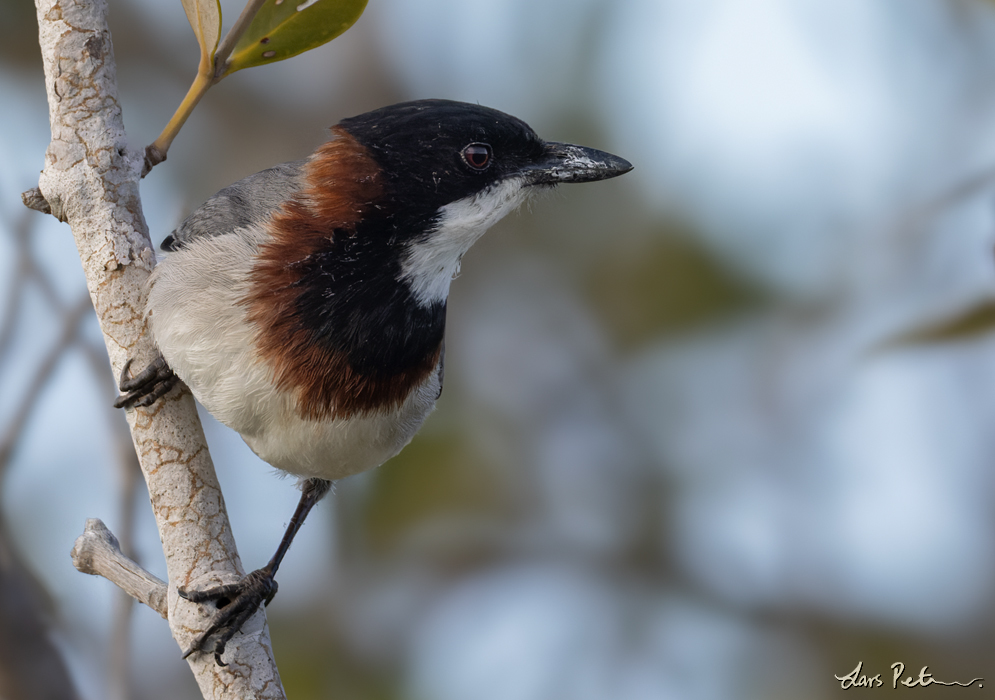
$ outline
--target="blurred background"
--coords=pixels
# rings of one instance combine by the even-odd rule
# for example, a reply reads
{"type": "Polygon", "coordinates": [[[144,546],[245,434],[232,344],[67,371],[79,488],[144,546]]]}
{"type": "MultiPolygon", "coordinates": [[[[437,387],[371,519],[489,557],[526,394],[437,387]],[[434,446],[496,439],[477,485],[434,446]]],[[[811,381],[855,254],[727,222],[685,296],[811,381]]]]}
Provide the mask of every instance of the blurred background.
{"type": "MultiPolygon", "coordinates": [[[[438,409],[406,452],[376,471],[344,480],[310,518],[281,569],[280,593],[268,610],[275,651],[289,697],[360,700],[685,700],[835,698],[846,692],[834,676],[881,673],[888,692],[894,661],[946,681],[995,680],[991,651],[995,638],[995,4],[979,0],[373,0],[355,27],[329,45],[288,61],[234,74],[208,93],[162,163],[142,184],[144,211],[156,243],[214,191],[254,171],[308,154],[338,119],[401,100],[438,96],[486,104],[523,118],[547,139],[577,142],[619,154],[635,164],[634,172],[611,182],[563,187],[495,227],[467,256],[449,302],[446,389],[438,409]]],[[[109,407],[114,388],[69,229],[20,205],[19,193],[36,185],[50,133],[33,6],[25,0],[0,0],[0,470],[0,698],[160,699],[199,696],[165,622],[144,606],[130,607],[110,582],[75,572],[68,554],[87,517],[101,517],[143,565],[164,578],[161,549],[121,415],[109,407]]],[[[113,1],[109,12],[130,145],[141,149],[156,137],[193,79],[198,49],[179,2],[113,1]]],[[[253,569],[270,558],[299,494],[206,413],[203,417],[244,563],[253,569]]],[[[976,687],[903,690],[930,698],[984,696],[976,687]]],[[[228,26],[241,8],[222,1],[228,26]]]]}

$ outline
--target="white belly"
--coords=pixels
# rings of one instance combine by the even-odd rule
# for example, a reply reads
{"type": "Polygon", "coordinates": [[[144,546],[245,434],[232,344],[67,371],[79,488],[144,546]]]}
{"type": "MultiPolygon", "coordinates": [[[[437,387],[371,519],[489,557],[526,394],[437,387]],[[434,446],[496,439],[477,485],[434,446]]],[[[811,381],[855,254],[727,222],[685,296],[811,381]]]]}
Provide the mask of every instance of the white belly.
{"type": "Polygon", "coordinates": [[[341,419],[319,421],[302,419],[293,410],[284,410],[276,414],[278,419],[263,424],[261,429],[251,434],[242,432],[243,440],[266,462],[297,476],[336,479],[378,466],[395,455],[408,444],[434,406],[438,390],[437,374],[433,374],[431,380],[427,381],[397,409],[389,412],[368,414],[341,419]]]}
{"type": "Polygon", "coordinates": [[[196,397],[218,420],[238,432],[254,452],[271,465],[298,476],[336,479],[373,468],[397,454],[411,439],[433,408],[441,386],[438,372],[433,372],[399,407],[387,412],[356,415],[345,419],[307,420],[297,415],[293,394],[275,389],[270,368],[258,357],[242,300],[246,297],[248,272],[261,234],[243,231],[219,237],[198,239],[168,256],[153,272],[147,302],[149,326],[163,357],[196,397]]]}

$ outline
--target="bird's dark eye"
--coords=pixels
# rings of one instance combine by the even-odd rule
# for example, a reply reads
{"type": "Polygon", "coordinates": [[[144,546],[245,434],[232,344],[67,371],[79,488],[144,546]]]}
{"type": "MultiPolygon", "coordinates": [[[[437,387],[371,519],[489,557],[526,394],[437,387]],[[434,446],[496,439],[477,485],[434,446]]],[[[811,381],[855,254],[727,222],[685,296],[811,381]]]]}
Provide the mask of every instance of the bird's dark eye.
{"type": "Polygon", "coordinates": [[[464,148],[461,155],[463,159],[470,168],[479,171],[483,171],[490,165],[492,153],[492,149],[488,144],[480,143],[471,143],[464,148]]]}

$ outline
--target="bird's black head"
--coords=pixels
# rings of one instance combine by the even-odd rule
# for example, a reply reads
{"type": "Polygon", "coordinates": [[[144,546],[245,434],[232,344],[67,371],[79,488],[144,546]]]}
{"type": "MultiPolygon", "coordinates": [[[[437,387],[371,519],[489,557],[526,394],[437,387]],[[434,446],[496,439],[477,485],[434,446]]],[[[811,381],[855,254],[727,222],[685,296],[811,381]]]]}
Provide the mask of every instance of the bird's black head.
{"type": "Polygon", "coordinates": [[[610,154],[581,146],[543,141],[524,121],[494,109],[460,102],[434,99],[396,104],[341,121],[335,129],[359,145],[375,165],[383,185],[375,208],[361,224],[401,246],[395,258],[400,268],[398,278],[424,307],[445,302],[451,277],[457,270],[463,254],[492,225],[519,206],[537,186],[550,186],[563,182],[583,182],[611,178],[631,170],[631,163],[610,154]]]}
{"type": "Polygon", "coordinates": [[[520,187],[605,179],[627,172],[632,167],[627,161],[594,149],[544,141],[522,120],[489,107],[447,100],[431,99],[396,104],[340,121],[339,125],[362,145],[379,165],[394,197],[416,201],[434,210],[448,204],[474,195],[498,183],[514,179],[520,187]]]}

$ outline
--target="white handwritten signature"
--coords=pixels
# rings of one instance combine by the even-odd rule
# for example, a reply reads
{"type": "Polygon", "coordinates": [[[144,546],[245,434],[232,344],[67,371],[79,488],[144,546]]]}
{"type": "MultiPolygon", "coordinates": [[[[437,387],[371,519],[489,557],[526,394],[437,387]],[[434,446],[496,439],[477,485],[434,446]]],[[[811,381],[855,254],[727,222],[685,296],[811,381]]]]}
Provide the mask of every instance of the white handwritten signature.
{"type": "MultiPolygon", "coordinates": [[[[948,686],[973,687],[977,682],[977,688],[983,688],[983,678],[976,678],[968,682],[950,681],[942,681],[935,678],[928,671],[928,666],[923,666],[920,671],[918,677],[910,676],[902,679],[906,666],[901,662],[896,662],[890,665],[892,672],[892,688],[896,690],[899,684],[909,688],[918,687],[926,687],[934,684],[948,686]]],[[[856,667],[849,673],[843,676],[833,675],[841,684],[841,688],[846,689],[858,687],[882,687],[884,683],[880,673],[870,676],[862,672],[863,661],[859,661],[856,667]]]]}

